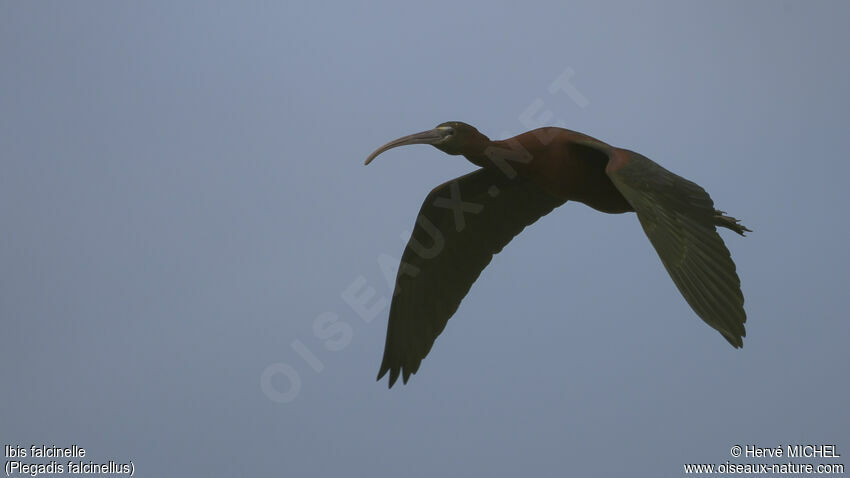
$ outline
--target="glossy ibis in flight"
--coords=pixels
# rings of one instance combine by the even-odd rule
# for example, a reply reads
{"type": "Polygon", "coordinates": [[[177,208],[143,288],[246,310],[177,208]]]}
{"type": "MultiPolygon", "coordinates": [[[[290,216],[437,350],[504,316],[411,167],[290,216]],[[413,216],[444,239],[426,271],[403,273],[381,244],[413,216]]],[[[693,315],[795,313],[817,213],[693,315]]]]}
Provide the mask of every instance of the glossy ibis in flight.
{"type": "Polygon", "coordinates": [[[678,289],[696,314],[736,348],[743,346],[745,314],[739,279],[732,259],[715,226],[725,227],[743,236],[748,229],[722,211],[715,209],[711,198],[700,186],[671,172],[636,152],[617,148],[583,134],[556,127],[539,128],[506,140],[492,141],[469,124],[447,121],[430,130],[399,138],[380,147],[366,159],[366,165],[386,150],[404,145],[429,144],[450,155],[462,155],[481,169],[439,185],[426,197],[401,260],[390,308],[385,350],[378,377],[379,381],[388,371],[390,388],[401,374],[405,383],[414,374],[479,274],[499,251],[526,227],[570,199],[606,213],[635,212],[645,232],[678,289]]]}

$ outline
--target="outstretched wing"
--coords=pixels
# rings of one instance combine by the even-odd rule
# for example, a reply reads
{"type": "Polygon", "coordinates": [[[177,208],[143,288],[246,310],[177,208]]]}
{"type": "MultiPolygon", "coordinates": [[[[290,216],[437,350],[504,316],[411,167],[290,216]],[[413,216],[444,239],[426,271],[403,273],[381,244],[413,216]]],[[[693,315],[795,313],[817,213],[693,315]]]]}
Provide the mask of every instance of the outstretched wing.
{"type": "Polygon", "coordinates": [[[613,149],[606,171],[613,183],[635,210],[643,228],[676,286],[692,308],[704,321],[717,330],[736,348],[743,346],[746,316],[743,306],[744,301],[736,268],[724,243],[715,228],[715,210],[710,196],[700,186],[669,171],[640,154],[620,149],[613,149]]]}
{"type": "Polygon", "coordinates": [[[405,383],[418,369],[420,364],[474,282],[493,257],[497,253],[527,226],[565,202],[550,195],[530,181],[517,176],[510,179],[498,170],[483,168],[438,186],[426,198],[420,210],[410,239],[403,253],[397,276],[394,295],[391,303],[385,350],[377,380],[390,372],[389,387],[393,385],[401,372],[405,383]]]}

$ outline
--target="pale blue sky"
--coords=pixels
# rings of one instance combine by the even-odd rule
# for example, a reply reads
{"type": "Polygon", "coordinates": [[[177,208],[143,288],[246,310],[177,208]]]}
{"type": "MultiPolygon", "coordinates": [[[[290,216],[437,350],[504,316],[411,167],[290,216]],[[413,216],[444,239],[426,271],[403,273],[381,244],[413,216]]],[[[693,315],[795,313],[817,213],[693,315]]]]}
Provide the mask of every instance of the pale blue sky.
{"type": "Polygon", "coordinates": [[[327,5],[320,2],[5,2],[0,3],[0,317],[2,321],[0,439],[3,444],[81,444],[94,461],[133,461],[141,476],[683,476],[682,463],[726,462],[733,444],[834,443],[850,457],[847,290],[850,277],[846,140],[850,132],[848,2],[442,2],[327,5]],[[754,231],[747,239],[721,231],[738,266],[749,316],[744,349],[736,350],[693,314],[668,277],[634,215],[610,216],[570,202],[522,233],[486,269],[409,385],[388,389],[375,381],[386,331],[386,310],[367,323],[345,302],[344,291],[359,279],[381,299],[391,295],[380,264],[394,268],[423,197],[435,186],[474,167],[425,145],[393,150],[365,168],[364,157],[383,142],[451,120],[469,122],[494,139],[520,133],[545,110],[568,127],[643,154],[708,189],[718,207],[739,218],[754,231]],[[313,332],[317,317],[335,314],[352,337],[330,350],[313,332]],[[283,367],[298,374],[298,390],[279,373],[263,391],[262,374],[283,367]],[[550,91],[550,85],[567,70],[579,96],[550,91]],[[269,388],[295,396],[285,404],[270,399],[269,388]],[[302,356],[304,347],[323,365],[318,373],[302,356]]]}

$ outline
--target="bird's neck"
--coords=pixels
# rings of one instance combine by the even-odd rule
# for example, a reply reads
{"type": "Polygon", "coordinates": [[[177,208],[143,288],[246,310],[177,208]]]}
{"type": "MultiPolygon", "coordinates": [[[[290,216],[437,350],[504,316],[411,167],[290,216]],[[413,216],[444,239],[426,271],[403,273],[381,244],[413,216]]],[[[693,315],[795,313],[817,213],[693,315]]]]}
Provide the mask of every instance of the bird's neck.
{"type": "Polygon", "coordinates": [[[496,142],[492,141],[485,135],[478,133],[477,135],[469,139],[464,146],[461,153],[467,160],[480,167],[489,167],[493,166],[493,161],[491,157],[496,148],[496,142]]]}
{"type": "Polygon", "coordinates": [[[481,138],[476,138],[463,153],[468,160],[477,166],[500,170],[511,178],[518,172],[522,175],[533,157],[528,150],[514,138],[493,141],[481,134],[481,138]]]}

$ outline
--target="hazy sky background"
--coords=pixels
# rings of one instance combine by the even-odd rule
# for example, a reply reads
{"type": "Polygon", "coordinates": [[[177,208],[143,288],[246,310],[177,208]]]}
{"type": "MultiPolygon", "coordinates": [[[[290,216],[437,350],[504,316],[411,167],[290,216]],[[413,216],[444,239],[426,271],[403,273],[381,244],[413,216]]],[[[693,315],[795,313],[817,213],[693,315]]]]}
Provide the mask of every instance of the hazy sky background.
{"type": "Polygon", "coordinates": [[[847,291],[850,280],[848,201],[850,115],[848,2],[445,2],[342,4],[332,7],[320,2],[0,2],[0,10],[0,318],[2,322],[0,436],[1,444],[80,444],[94,462],[133,460],[140,476],[683,476],[682,463],[768,462],[729,456],[732,444],[835,443],[850,466],[847,291]],[[495,139],[523,132],[548,110],[549,120],[643,154],[708,189],[718,207],[739,218],[754,231],[747,239],[722,230],[742,280],[749,320],[744,348],[737,351],[693,313],[674,287],[633,214],[610,216],[570,202],[528,229],[492,260],[410,383],[390,390],[375,381],[385,339],[387,310],[367,323],[343,298],[349,286],[375,288],[370,305],[392,294],[380,265],[389,263],[391,277],[422,200],[431,188],[475,167],[424,145],[394,150],[364,168],[365,155],[384,142],[452,119],[468,122],[495,139]],[[327,344],[312,330],[318,317],[336,317],[351,340],[327,344]],[[568,71],[579,95],[549,91],[553,81],[568,71]]]}

